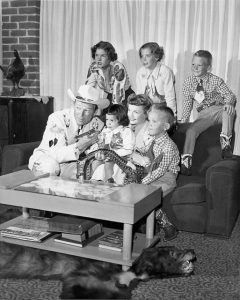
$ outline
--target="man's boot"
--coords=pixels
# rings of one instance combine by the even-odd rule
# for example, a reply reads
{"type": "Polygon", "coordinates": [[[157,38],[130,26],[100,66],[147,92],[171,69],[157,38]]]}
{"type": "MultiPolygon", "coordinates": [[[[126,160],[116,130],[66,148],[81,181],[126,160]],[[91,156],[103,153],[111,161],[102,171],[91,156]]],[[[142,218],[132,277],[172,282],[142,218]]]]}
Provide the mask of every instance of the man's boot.
{"type": "Polygon", "coordinates": [[[180,173],[183,175],[189,176],[192,175],[191,169],[192,165],[192,155],[190,154],[184,154],[182,155],[181,156],[181,160],[180,173]]]}
{"type": "Polygon", "coordinates": [[[231,137],[233,136],[228,136],[224,134],[221,133],[220,136],[220,141],[222,152],[222,158],[225,159],[229,159],[233,157],[233,155],[231,147],[231,137]]]}
{"type": "Polygon", "coordinates": [[[159,225],[160,229],[162,229],[164,232],[164,240],[167,241],[174,239],[178,234],[178,232],[176,228],[170,221],[165,213],[162,209],[159,209],[156,213],[156,219],[159,225]]]}

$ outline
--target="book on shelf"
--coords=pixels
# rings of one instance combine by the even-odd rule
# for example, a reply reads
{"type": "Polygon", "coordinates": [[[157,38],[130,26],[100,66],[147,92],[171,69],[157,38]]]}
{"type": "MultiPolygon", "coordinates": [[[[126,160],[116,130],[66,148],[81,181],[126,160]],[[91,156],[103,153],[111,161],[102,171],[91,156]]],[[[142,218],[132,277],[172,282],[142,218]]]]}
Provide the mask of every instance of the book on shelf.
{"type": "Polygon", "coordinates": [[[66,239],[71,240],[82,242],[92,237],[96,237],[96,238],[102,235],[103,233],[103,227],[101,223],[96,223],[95,225],[83,233],[81,234],[71,234],[62,232],[61,237],[66,239]]]}
{"type": "Polygon", "coordinates": [[[81,234],[85,232],[98,223],[90,219],[75,216],[65,215],[57,215],[53,217],[48,219],[49,231],[66,233],[75,234],[81,234]]]}
{"type": "Polygon", "coordinates": [[[48,224],[47,222],[48,218],[36,217],[32,217],[24,219],[24,218],[16,220],[17,221],[10,226],[1,230],[0,233],[2,237],[12,238],[24,240],[29,241],[40,242],[49,237],[53,235],[53,233],[52,232],[48,232],[48,224]]]}
{"type": "Polygon", "coordinates": [[[54,238],[54,241],[57,242],[74,246],[82,247],[86,247],[85,246],[98,238],[103,235],[102,225],[100,224],[96,224],[99,225],[97,230],[97,226],[96,225],[96,230],[94,234],[92,233],[91,235],[84,239],[81,239],[80,235],[67,234],[63,234],[60,236],[56,236],[58,237],[54,238]],[[98,229],[98,233],[97,231],[98,229]]]}
{"type": "Polygon", "coordinates": [[[122,251],[123,243],[123,231],[119,230],[115,231],[103,236],[98,242],[98,246],[101,248],[117,251],[122,251]]]}

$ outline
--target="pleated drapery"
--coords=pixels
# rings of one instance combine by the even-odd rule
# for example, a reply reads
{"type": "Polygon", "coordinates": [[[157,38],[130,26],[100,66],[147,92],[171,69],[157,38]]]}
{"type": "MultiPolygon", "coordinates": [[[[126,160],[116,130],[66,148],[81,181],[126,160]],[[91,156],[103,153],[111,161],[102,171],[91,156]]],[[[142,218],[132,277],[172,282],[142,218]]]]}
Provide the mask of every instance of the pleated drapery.
{"type": "Polygon", "coordinates": [[[182,85],[184,80],[191,72],[191,66],[192,54],[199,49],[209,50],[213,56],[213,63],[212,72],[224,79],[236,95],[238,99],[237,108],[237,118],[235,123],[236,139],[234,153],[240,155],[240,28],[240,0],[136,0],[107,0],[103,1],[97,0],[41,0],[40,47],[40,73],[41,95],[50,95],[55,97],[55,111],[71,105],[71,101],[66,94],[69,87],[76,93],[79,86],[85,83],[88,67],[91,62],[91,46],[102,40],[111,42],[116,49],[120,60],[127,69],[133,89],[135,88],[135,79],[136,73],[141,64],[138,55],[139,48],[144,42],[154,41],[165,48],[165,63],[174,71],[176,82],[176,88],[178,111],[178,117],[181,118],[182,106],[182,85]]]}

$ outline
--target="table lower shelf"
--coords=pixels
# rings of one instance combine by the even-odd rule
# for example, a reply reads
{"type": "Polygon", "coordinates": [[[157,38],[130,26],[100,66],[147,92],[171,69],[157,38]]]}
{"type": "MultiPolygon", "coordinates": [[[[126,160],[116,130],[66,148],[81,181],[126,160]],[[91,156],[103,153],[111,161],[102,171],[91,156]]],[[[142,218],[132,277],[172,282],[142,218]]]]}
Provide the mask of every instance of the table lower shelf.
{"type": "MultiPolygon", "coordinates": [[[[37,242],[31,242],[18,239],[4,237],[0,236],[0,241],[9,243],[16,244],[28,247],[36,248],[44,250],[51,251],[82,257],[103,261],[119,264],[126,266],[131,266],[133,262],[140,254],[144,248],[152,246],[159,241],[159,237],[157,235],[152,239],[146,239],[145,234],[137,233],[134,236],[132,256],[131,260],[123,260],[122,252],[111,250],[103,249],[98,247],[98,238],[94,241],[82,248],[75,246],[67,245],[58,243],[54,241],[55,235],[39,243],[37,242]]],[[[14,224],[22,219],[22,216],[21,216],[6,222],[0,225],[0,229],[3,229],[14,224]]],[[[116,230],[116,229],[104,227],[104,234],[107,234],[111,232],[116,230]]]]}

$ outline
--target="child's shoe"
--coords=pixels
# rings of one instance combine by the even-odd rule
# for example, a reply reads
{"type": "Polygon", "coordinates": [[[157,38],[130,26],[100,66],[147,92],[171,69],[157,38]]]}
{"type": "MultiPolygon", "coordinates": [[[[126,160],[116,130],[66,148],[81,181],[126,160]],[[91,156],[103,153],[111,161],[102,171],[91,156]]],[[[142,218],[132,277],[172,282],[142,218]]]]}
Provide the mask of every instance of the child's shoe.
{"type": "Polygon", "coordinates": [[[229,137],[223,134],[220,134],[220,141],[222,152],[222,158],[225,159],[229,159],[233,157],[233,155],[230,143],[231,141],[231,136],[229,136],[229,137]]]}
{"type": "Polygon", "coordinates": [[[172,224],[165,213],[162,209],[159,209],[156,213],[156,219],[159,225],[160,229],[162,229],[164,232],[164,239],[165,241],[169,241],[175,238],[178,234],[177,228],[172,224]]]}
{"type": "Polygon", "coordinates": [[[183,175],[189,176],[192,175],[191,169],[192,165],[192,155],[190,154],[184,154],[182,155],[181,156],[181,160],[180,173],[183,175]]]}

